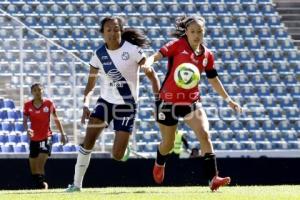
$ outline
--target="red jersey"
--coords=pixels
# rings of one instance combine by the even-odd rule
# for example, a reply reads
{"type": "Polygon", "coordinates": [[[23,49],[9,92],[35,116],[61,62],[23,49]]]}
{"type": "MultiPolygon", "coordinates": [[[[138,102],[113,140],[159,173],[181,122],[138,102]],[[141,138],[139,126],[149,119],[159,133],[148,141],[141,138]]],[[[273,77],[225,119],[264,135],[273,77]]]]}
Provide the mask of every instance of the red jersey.
{"type": "Polygon", "coordinates": [[[24,104],[24,115],[28,116],[30,120],[31,124],[31,129],[33,130],[34,136],[30,139],[33,141],[40,141],[45,139],[50,136],[51,136],[52,133],[50,127],[50,117],[52,113],[56,112],[54,103],[51,100],[47,99],[43,99],[43,101],[42,105],[38,108],[36,108],[33,104],[33,100],[29,101],[24,104]]]}
{"type": "Polygon", "coordinates": [[[204,50],[202,54],[197,56],[192,49],[189,44],[186,37],[184,37],[171,41],[165,45],[160,49],[160,53],[165,57],[168,57],[168,71],[166,75],[165,79],[160,90],[160,98],[165,101],[168,102],[186,104],[190,104],[200,99],[200,93],[198,87],[198,85],[190,89],[184,89],[177,86],[174,79],[174,73],[176,69],[180,64],[185,63],[190,63],[196,66],[199,70],[200,74],[204,71],[207,72],[214,69],[214,58],[213,54],[209,49],[202,45],[203,49],[204,50]]]}

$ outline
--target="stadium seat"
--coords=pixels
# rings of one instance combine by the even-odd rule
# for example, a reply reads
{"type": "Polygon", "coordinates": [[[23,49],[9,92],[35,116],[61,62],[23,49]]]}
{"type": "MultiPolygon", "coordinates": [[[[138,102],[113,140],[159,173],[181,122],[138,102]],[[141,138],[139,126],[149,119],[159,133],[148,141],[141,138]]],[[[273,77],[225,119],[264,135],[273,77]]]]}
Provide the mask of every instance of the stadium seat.
{"type": "Polygon", "coordinates": [[[243,9],[242,5],[238,3],[230,5],[226,4],[229,6],[227,6],[233,16],[245,16],[246,14],[243,9]]]}
{"type": "Polygon", "coordinates": [[[216,15],[220,16],[224,16],[229,15],[229,10],[228,12],[226,4],[220,3],[216,4],[212,4],[213,6],[213,10],[215,11],[216,15]]]}
{"type": "Polygon", "coordinates": [[[20,135],[20,141],[25,143],[29,143],[29,139],[27,133],[25,132],[21,134],[20,135]]]}
{"type": "Polygon", "coordinates": [[[261,4],[261,9],[260,9],[264,15],[268,16],[272,16],[276,15],[274,7],[272,4],[263,4],[262,6],[261,4]]]}
{"type": "Polygon", "coordinates": [[[285,109],[285,113],[288,120],[300,120],[300,114],[299,109],[295,108],[285,108],[284,111],[285,109]]]}
{"type": "Polygon", "coordinates": [[[54,5],[50,6],[50,11],[54,16],[58,14],[61,14],[63,10],[61,6],[57,4],[52,4],[54,5]]]}
{"type": "Polygon", "coordinates": [[[158,5],[154,6],[153,11],[154,12],[156,16],[170,16],[170,14],[167,9],[166,6],[165,6],[161,4],[162,5],[158,5]]]}
{"type": "Polygon", "coordinates": [[[266,23],[267,21],[268,26],[273,27],[281,27],[281,23],[279,17],[280,16],[267,16],[266,23]]]}
{"type": "Polygon", "coordinates": [[[268,141],[257,141],[255,142],[256,146],[256,149],[259,150],[271,150],[272,148],[272,143],[268,141]]]}
{"type": "Polygon", "coordinates": [[[248,140],[250,141],[240,141],[240,145],[242,150],[255,150],[256,148],[255,142],[248,140]]]}
{"type": "Polygon", "coordinates": [[[13,153],[14,152],[14,148],[16,144],[12,142],[9,142],[5,143],[2,147],[2,152],[5,153],[13,153]]]}
{"type": "Polygon", "coordinates": [[[241,148],[240,143],[237,141],[231,140],[233,141],[227,141],[223,142],[225,143],[226,150],[240,150],[241,148]]]}
{"type": "Polygon", "coordinates": [[[271,120],[276,121],[280,121],[285,119],[285,115],[284,115],[282,110],[280,109],[282,108],[271,108],[267,109],[268,114],[271,120]]]}
{"type": "Polygon", "coordinates": [[[174,16],[182,16],[184,13],[180,5],[176,4],[172,5],[170,5],[168,10],[171,15],[174,16]]]}
{"type": "Polygon", "coordinates": [[[77,14],[78,12],[77,7],[73,4],[67,4],[64,10],[66,13],[66,14],[71,15],[77,14]]]}
{"type": "Polygon", "coordinates": [[[246,44],[249,50],[254,51],[259,50],[261,49],[261,45],[259,40],[257,38],[255,39],[249,39],[245,40],[245,44],[246,44]]]}
{"type": "Polygon", "coordinates": [[[3,131],[0,131],[0,143],[4,143],[8,142],[8,139],[7,132],[3,131]]]}
{"type": "Polygon", "coordinates": [[[3,131],[7,131],[10,132],[14,131],[14,124],[10,122],[2,122],[1,125],[3,131]]]}
{"type": "Polygon", "coordinates": [[[52,146],[52,152],[56,153],[63,152],[63,147],[61,143],[54,143],[52,146]]]}
{"type": "Polygon", "coordinates": [[[212,8],[211,8],[210,4],[201,4],[199,7],[199,12],[200,12],[202,16],[214,16],[216,15],[212,8]]]}
{"type": "Polygon", "coordinates": [[[14,109],[15,108],[15,104],[14,104],[13,100],[9,99],[4,99],[4,107],[7,108],[14,109]]]}
{"type": "Polygon", "coordinates": [[[19,143],[15,145],[14,148],[14,152],[17,153],[28,153],[29,151],[29,145],[26,143],[19,143]]]}
{"type": "Polygon", "coordinates": [[[8,118],[8,110],[6,109],[1,109],[0,112],[0,121],[6,121],[8,118]]]}
{"type": "Polygon", "coordinates": [[[251,17],[251,23],[253,27],[258,28],[262,28],[266,26],[265,23],[263,16],[259,15],[251,17]]]}
{"type": "Polygon", "coordinates": [[[261,16],[262,14],[259,10],[257,4],[248,4],[247,6],[246,4],[246,8],[245,10],[248,16],[261,16]]]}
{"type": "Polygon", "coordinates": [[[146,5],[143,5],[139,6],[138,11],[139,12],[141,16],[154,16],[154,12],[152,10],[150,6],[145,4],[146,5]]]}
{"type": "Polygon", "coordinates": [[[233,38],[229,40],[229,43],[232,49],[235,50],[245,50],[245,47],[243,39],[235,38],[233,38]]]}
{"type": "Polygon", "coordinates": [[[288,144],[288,149],[300,149],[300,141],[289,141],[288,144]]]}
{"type": "Polygon", "coordinates": [[[63,152],[76,152],[76,146],[74,144],[68,143],[62,146],[63,150],[63,152]]]}
{"type": "Polygon", "coordinates": [[[272,141],[272,149],[282,149],[280,150],[284,149],[287,149],[288,147],[288,145],[286,141],[282,140],[280,141],[272,141]]]}
{"type": "Polygon", "coordinates": [[[110,16],[110,15],[106,6],[107,5],[102,4],[98,4],[94,9],[95,14],[98,16],[110,16]]]}
{"type": "Polygon", "coordinates": [[[264,132],[265,131],[258,130],[254,130],[256,131],[249,132],[252,136],[252,140],[256,142],[256,143],[262,141],[266,141],[266,136],[264,132]]]}

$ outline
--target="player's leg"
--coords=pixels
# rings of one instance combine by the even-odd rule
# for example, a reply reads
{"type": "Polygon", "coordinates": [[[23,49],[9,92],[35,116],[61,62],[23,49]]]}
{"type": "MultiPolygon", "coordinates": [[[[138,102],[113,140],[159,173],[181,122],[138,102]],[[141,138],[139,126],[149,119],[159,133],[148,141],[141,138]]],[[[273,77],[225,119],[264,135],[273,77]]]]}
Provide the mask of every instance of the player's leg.
{"type": "Polygon", "coordinates": [[[84,176],[89,165],[91,156],[92,149],[94,146],[95,142],[101,133],[104,128],[110,123],[111,119],[111,104],[110,104],[102,99],[97,100],[97,105],[90,117],[89,119],[83,144],[79,146],[81,147],[80,148],[78,152],[77,161],[75,167],[74,180],[73,184],[69,185],[69,186],[66,191],[69,192],[80,191],[81,187],[82,189],[82,184],[84,176]]]}
{"type": "Polygon", "coordinates": [[[90,118],[87,126],[86,133],[83,144],[81,145],[80,146],[75,167],[74,181],[72,185],[69,185],[69,187],[67,190],[68,192],[79,191],[82,186],[83,179],[90,162],[91,155],[92,149],[94,146],[95,142],[99,136],[102,131],[106,126],[105,122],[99,119],[94,118],[90,118]]]}
{"type": "Polygon", "coordinates": [[[30,167],[33,183],[33,187],[36,188],[41,188],[40,185],[40,174],[38,157],[40,152],[40,142],[36,141],[30,141],[30,143],[29,150],[30,148],[29,161],[30,167]]]}
{"type": "Polygon", "coordinates": [[[36,162],[37,174],[39,174],[38,179],[38,183],[40,188],[47,189],[48,189],[48,185],[45,179],[45,165],[47,160],[49,156],[48,157],[48,153],[39,153],[38,157],[36,158],[36,162]]]}
{"type": "Polygon", "coordinates": [[[122,131],[116,131],[114,141],[112,153],[114,159],[120,161],[124,156],[124,154],[128,145],[129,138],[131,133],[130,132],[122,131]]]}
{"type": "Polygon", "coordinates": [[[206,176],[206,177],[209,181],[211,190],[215,191],[216,190],[221,186],[226,185],[230,183],[230,177],[226,177],[224,178],[218,177],[218,175],[216,159],[213,148],[209,133],[209,124],[206,113],[205,112],[203,108],[201,107],[202,108],[198,108],[187,115],[186,115],[184,119],[187,124],[192,128],[196,135],[201,145],[201,153],[204,159],[204,172],[206,176]]]}

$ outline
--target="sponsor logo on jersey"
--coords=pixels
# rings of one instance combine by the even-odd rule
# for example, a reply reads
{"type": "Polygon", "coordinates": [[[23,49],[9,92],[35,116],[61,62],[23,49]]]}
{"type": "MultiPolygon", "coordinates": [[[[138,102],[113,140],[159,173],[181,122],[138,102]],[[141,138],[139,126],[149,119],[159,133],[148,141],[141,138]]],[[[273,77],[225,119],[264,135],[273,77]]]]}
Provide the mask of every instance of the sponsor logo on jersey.
{"type": "Polygon", "coordinates": [[[107,76],[111,78],[113,81],[114,82],[116,82],[122,79],[122,74],[116,69],[112,69],[108,71],[107,76]]]}
{"type": "Polygon", "coordinates": [[[43,110],[43,112],[48,113],[49,112],[49,108],[48,107],[44,107],[43,110]]]}
{"type": "Polygon", "coordinates": [[[108,59],[108,56],[102,56],[101,59],[106,60],[108,59]]]}
{"type": "Polygon", "coordinates": [[[206,67],[208,63],[208,59],[205,57],[202,62],[203,67],[206,67]]]}
{"type": "Polygon", "coordinates": [[[127,52],[123,52],[122,55],[122,60],[128,60],[129,58],[129,53],[127,52]]]}
{"type": "Polygon", "coordinates": [[[106,65],[112,65],[112,62],[103,62],[102,64],[105,66],[106,65]]]}

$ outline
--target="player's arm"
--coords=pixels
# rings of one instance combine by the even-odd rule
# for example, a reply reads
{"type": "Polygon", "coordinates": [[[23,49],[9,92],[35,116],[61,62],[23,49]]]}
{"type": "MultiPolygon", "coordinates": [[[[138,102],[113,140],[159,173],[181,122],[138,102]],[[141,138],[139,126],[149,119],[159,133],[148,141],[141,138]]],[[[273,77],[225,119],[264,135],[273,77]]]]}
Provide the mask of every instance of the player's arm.
{"type": "Polygon", "coordinates": [[[96,83],[99,69],[94,67],[95,66],[90,65],[90,70],[87,84],[84,92],[83,107],[83,113],[81,119],[81,123],[84,124],[85,124],[85,119],[89,118],[90,114],[91,114],[89,108],[90,96],[91,92],[94,88],[96,83]]]}
{"type": "Polygon", "coordinates": [[[29,137],[33,137],[33,130],[32,130],[28,128],[28,124],[29,116],[28,116],[24,114],[23,115],[23,124],[24,130],[28,131],[27,132],[27,134],[29,137]]]}
{"type": "Polygon", "coordinates": [[[84,91],[84,99],[83,101],[84,105],[89,105],[89,99],[90,101],[89,97],[91,92],[94,88],[97,80],[97,77],[99,69],[92,66],[90,66],[90,70],[87,84],[84,91]]]}
{"type": "Polygon", "coordinates": [[[61,141],[63,144],[63,145],[67,143],[68,141],[67,135],[65,133],[63,129],[63,127],[57,114],[55,110],[54,112],[53,110],[52,115],[54,119],[55,124],[57,128],[61,134],[61,141]]]}
{"type": "Polygon", "coordinates": [[[223,86],[223,85],[218,77],[219,76],[211,77],[210,79],[208,74],[208,80],[209,82],[217,93],[221,96],[222,96],[225,101],[228,102],[229,106],[233,109],[238,112],[241,112],[242,110],[240,106],[240,105],[233,101],[223,86]]]}
{"type": "Polygon", "coordinates": [[[155,53],[146,59],[146,61],[144,66],[146,67],[144,68],[149,68],[156,62],[162,59],[163,58],[163,54],[162,56],[161,52],[157,52],[155,53]]]}
{"type": "MultiPolygon", "coordinates": [[[[151,66],[149,71],[144,69],[145,74],[150,81],[151,81],[152,87],[153,92],[156,99],[158,99],[159,95],[160,86],[160,82],[156,72],[155,71],[151,66]]],[[[143,58],[139,63],[140,66],[143,66],[146,62],[146,58],[143,58]]]]}

